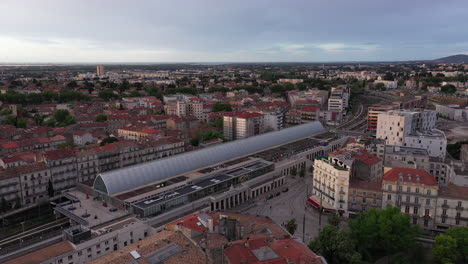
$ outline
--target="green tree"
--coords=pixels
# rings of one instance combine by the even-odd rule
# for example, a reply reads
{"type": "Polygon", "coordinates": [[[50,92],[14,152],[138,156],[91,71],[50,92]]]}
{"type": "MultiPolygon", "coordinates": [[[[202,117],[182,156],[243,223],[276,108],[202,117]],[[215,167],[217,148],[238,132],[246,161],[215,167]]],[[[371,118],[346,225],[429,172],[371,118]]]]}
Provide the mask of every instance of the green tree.
{"type": "Polygon", "coordinates": [[[224,103],[216,102],[213,106],[213,111],[216,112],[222,112],[220,111],[231,112],[232,110],[232,106],[228,103],[224,103]]]}
{"type": "Polygon", "coordinates": [[[50,180],[52,179],[49,179],[48,184],[47,190],[48,194],[49,197],[53,197],[55,193],[55,192],[52,181],[50,180]]]}
{"type": "Polygon", "coordinates": [[[2,124],[9,125],[11,125],[16,126],[17,118],[16,116],[12,115],[7,115],[2,122],[2,124]]]}
{"type": "Polygon", "coordinates": [[[109,137],[105,138],[105,139],[101,141],[100,146],[103,146],[109,143],[117,142],[118,140],[117,138],[113,137],[109,137]]]}
{"type": "Polygon", "coordinates": [[[34,117],[34,121],[36,125],[41,126],[43,125],[44,121],[44,116],[37,114],[35,114],[34,117]]]}
{"type": "Polygon", "coordinates": [[[11,114],[11,110],[7,108],[4,108],[0,110],[0,115],[4,116],[7,115],[11,114]]]}
{"type": "Polygon", "coordinates": [[[129,97],[140,97],[141,95],[137,90],[133,90],[129,93],[129,97]]]}
{"type": "Polygon", "coordinates": [[[438,235],[435,239],[435,243],[433,248],[432,251],[434,256],[438,261],[438,262],[443,264],[456,263],[459,254],[457,251],[457,243],[456,239],[450,236],[446,235],[438,235]]]}
{"type": "Polygon", "coordinates": [[[361,214],[355,219],[349,222],[349,226],[352,233],[352,237],[357,243],[358,252],[366,259],[372,259],[379,256],[386,255],[390,255],[405,249],[409,249],[415,245],[415,239],[419,232],[418,227],[411,224],[409,215],[401,214],[399,207],[388,206],[383,210],[373,208],[366,212],[361,214]]]}
{"type": "Polygon", "coordinates": [[[53,115],[55,122],[55,126],[63,127],[66,126],[77,123],[76,122],[76,120],[71,116],[69,111],[64,109],[59,109],[55,111],[53,115]]]}
{"type": "Polygon", "coordinates": [[[309,248],[316,253],[322,255],[326,259],[328,263],[332,264],[353,263],[361,263],[361,256],[355,249],[355,243],[352,238],[349,229],[340,229],[335,226],[326,226],[319,234],[318,238],[310,243],[309,248]]]}
{"type": "Polygon", "coordinates": [[[297,228],[297,224],[295,219],[294,218],[290,220],[286,223],[286,230],[292,235],[294,234],[297,228]]]}
{"type": "Polygon", "coordinates": [[[119,98],[119,96],[113,92],[113,90],[109,88],[108,88],[101,90],[98,95],[101,98],[106,101],[119,98]]]}
{"type": "Polygon", "coordinates": [[[305,178],[306,170],[304,166],[303,166],[302,166],[299,172],[299,177],[303,178],[304,176],[305,178]]]}
{"type": "Polygon", "coordinates": [[[468,263],[468,227],[453,227],[455,228],[450,228],[446,233],[446,235],[451,237],[455,239],[457,242],[458,262],[456,263],[468,263]]]}
{"type": "Polygon", "coordinates": [[[78,85],[76,81],[72,81],[67,84],[67,88],[74,88],[78,87],[78,85]]]}
{"type": "Polygon", "coordinates": [[[107,121],[107,115],[103,114],[98,114],[96,117],[96,122],[103,122],[107,121]]]}
{"type": "Polygon", "coordinates": [[[454,85],[448,84],[441,87],[441,92],[443,93],[452,94],[456,92],[456,87],[454,85]]]}
{"type": "Polygon", "coordinates": [[[199,138],[191,138],[190,140],[190,144],[193,146],[198,146],[199,144],[199,138]]]}
{"type": "Polygon", "coordinates": [[[374,88],[377,90],[382,90],[382,91],[386,90],[385,85],[383,83],[376,81],[378,82],[374,84],[374,88]]]}
{"type": "Polygon", "coordinates": [[[55,127],[56,125],[56,121],[54,119],[50,119],[46,121],[45,124],[46,126],[51,127],[55,127]]]}
{"type": "Polygon", "coordinates": [[[297,168],[295,167],[293,167],[290,172],[290,173],[292,176],[296,176],[297,174],[297,168]]]}
{"type": "Polygon", "coordinates": [[[25,128],[23,129],[27,128],[27,121],[24,119],[19,119],[17,122],[16,127],[19,128],[25,128]]]}
{"type": "Polygon", "coordinates": [[[328,218],[328,224],[332,226],[337,226],[335,227],[339,226],[341,219],[341,217],[336,213],[334,212],[330,214],[328,218]]]}

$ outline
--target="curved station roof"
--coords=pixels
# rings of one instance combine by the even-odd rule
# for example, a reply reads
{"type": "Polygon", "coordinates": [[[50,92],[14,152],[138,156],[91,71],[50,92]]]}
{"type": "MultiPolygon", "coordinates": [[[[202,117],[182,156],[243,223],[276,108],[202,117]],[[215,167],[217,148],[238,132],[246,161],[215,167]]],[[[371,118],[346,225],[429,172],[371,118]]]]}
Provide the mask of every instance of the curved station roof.
{"type": "Polygon", "coordinates": [[[316,121],[285,129],[222,144],[161,159],[150,162],[127,167],[99,174],[96,178],[94,184],[94,189],[110,195],[144,185],[170,177],[185,173],[214,164],[255,153],[267,149],[321,133],[326,131],[320,122],[316,121]]]}

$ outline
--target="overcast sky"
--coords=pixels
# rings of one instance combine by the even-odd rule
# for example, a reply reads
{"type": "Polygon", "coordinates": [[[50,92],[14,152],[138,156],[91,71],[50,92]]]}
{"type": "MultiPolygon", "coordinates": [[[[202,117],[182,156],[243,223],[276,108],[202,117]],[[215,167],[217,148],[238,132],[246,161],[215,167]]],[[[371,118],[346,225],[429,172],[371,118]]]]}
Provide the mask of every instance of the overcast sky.
{"type": "Polygon", "coordinates": [[[431,59],[462,53],[468,54],[468,0],[234,0],[46,0],[0,0],[0,62],[243,62],[306,61],[311,62],[334,61],[404,60],[431,59]]]}

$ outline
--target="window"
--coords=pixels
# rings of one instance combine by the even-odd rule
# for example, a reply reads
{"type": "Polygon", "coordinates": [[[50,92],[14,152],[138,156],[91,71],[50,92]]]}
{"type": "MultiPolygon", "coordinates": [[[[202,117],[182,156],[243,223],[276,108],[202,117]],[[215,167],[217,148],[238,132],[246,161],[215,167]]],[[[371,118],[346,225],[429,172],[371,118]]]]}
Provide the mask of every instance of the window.
{"type": "Polygon", "coordinates": [[[460,207],[462,206],[462,202],[460,201],[458,201],[457,206],[460,207]]]}
{"type": "Polygon", "coordinates": [[[388,191],[392,191],[392,185],[388,185],[388,191]]]}
{"type": "Polygon", "coordinates": [[[425,216],[429,216],[430,209],[429,211],[429,209],[425,209],[425,216]]]}
{"type": "Polygon", "coordinates": [[[430,201],[432,201],[430,199],[426,199],[426,205],[430,205],[430,201]]]}
{"type": "Polygon", "coordinates": [[[410,188],[408,185],[407,190],[408,193],[411,192],[411,186],[410,188]]]}
{"type": "Polygon", "coordinates": [[[390,200],[391,200],[391,196],[392,195],[388,194],[387,199],[390,200]]]}
{"type": "Polygon", "coordinates": [[[407,213],[408,214],[410,209],[409,205],[408,207],[407,205],[405,208],[405,213],[407,213]]]}
{"type": "Polygon", "coordinates": [[[419,204],[419,197],[415,197],[415,204],[419,204]]]}
{"type": "Polygon", "coordinates": [[[401,192],[402,190],[402,186],[398,186],[398,191],[401,192]]]}
{"type": "Polygon", "coordinates": [[[424,226],[427,227],[428,225],[428,220],[426,219],[424,219],[424,226]]]}
{"type": "Polygon", "coordinates": [[[444,201],[443,205],[447,205],[447,200],[444,200],[444,201]]]}
{"type": "Polygon", "coordinates": [[[416,214],[414,215],[418,214],[418,207],[415,206],[413,212],[413,214],[416,214]]]}
{"type": "Polygon", "coordinates": [[[419,193],[419,188],[416,188],[416,193],[419,193]]]}
{"type": "Polygon", "coordinates": [[[69,257],[68,255],[68,260],[72,260],[73,256],[71,254],[69,257]]]}
{"type": "Polygon", "coordinates": [[[427,195],[431,195],[431,190],[427,190],[427,195]]]}
{"type": "Polygon", "coordinates": [[[443,209],[442,215],[445,216],[447,215],[447,209],[443,209]]]}

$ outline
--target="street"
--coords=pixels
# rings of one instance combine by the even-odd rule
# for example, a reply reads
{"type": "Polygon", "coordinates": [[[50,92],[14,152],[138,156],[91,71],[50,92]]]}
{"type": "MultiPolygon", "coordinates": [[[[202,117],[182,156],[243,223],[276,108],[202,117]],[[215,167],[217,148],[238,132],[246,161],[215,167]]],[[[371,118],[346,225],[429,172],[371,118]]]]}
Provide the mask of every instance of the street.
{"type": "MultiPolygon", "coordinates": [[[[318,210],[307,204],[306,200],[312,191],[312,178],[309,173],[305,178],[295,177],[295,179],[291,178],[288,179],[289,187],[289,192],[281,192],[280,196],[274,197],[270,200],[262,199],[257,202],[255,207],[249,209],[243,212],[250,214],[268,216],[280,225],[284,223],[285,224],[290,220],[295,218],[298,226],[294,235],[295,236],[303,239],[303,231],[304,215],[305,217],[305,243],[309,243],[311,240],[315,239],[318,234],[319,226],[319,214],[318,210]]],[[[327,215],[322,212],[322,227],[327,224],[327,215]]]]}

